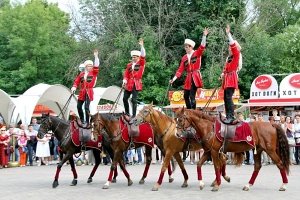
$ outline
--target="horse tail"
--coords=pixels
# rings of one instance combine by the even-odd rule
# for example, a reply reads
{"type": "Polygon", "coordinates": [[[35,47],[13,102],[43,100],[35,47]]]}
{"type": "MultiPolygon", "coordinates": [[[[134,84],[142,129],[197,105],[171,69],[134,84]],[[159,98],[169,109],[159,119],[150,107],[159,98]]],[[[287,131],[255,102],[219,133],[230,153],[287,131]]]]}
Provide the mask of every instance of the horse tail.
{"type": "Polygon", "coordinates": [[[237,166],[241,166],[244,160],[244,153],[242,152],[240,153],[234,153],[232,160],[233,164],[237,166]]]}
{"type": "Polygon", "coordinates": [[[287,138],[283,129],[277,124],[272,124],[272,126],[276,129],[277,135],[277,152],[282,162],[282,164],[284,168],[287,173],[288,175],[290,171],[289,166],[290,168],[290,161],[289,156],[290,158],[289,146],[287,138]]]}

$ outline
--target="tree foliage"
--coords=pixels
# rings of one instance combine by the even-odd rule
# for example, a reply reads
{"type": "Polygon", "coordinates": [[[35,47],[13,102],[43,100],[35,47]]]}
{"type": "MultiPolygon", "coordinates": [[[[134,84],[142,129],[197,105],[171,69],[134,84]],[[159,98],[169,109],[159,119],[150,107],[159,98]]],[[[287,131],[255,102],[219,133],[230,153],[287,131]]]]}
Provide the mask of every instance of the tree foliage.
{"type": "MultiPolygon", "coordinates": [[[[24,5],[9,6],[8,1],[2,1],[0,5],[0,69],[5,73],[0,80],[0,88],[10,93],[22,93],[31,86],[39,82],[52,83],[61,83],[69,87],[78,70],[76,66],[88,59],[93,59],[92,52],[95,47],[100,51],[100,72],[97,85],[105,87],[112,85],[121,85],[123,73],[126,65],[130,60],[130,50],[139,49],[138,38],[144,38],[146,51],[146,67],[143,79],[144,87],[139,96],[140,101],[159,103],[164,99],[168,85],[168,81],[175,73],[181,58],[185,53],[183,46],[184,38],[190,38],[196,42],[196,49],[199,45],[204,27],[208,27],[210,31],[207,40],[207,47],[202,59],[202,66],[201,71],[205,88],[212,88],[221,86],[218,78],[223,68],[227,54],[228,44],[224,29],[226,24],[230,24],[234,38],[238,40],[242,47],[243,61],[243,68],[239,74],[239,85],[243,99],[248,99],[251,84],[255,77],[262,74],[278,74],[299,72],[299,53],[300,49],[299,34],[300,25],[299,16],[300,0],[294,0],[183,0],[79,0],[81,16],[78,21],[73,19],[71,30],[70,16],[59,10],[56,4],[49,4],[44,0],[30,0],[24,5]],[[253,10],[248,10],[246,5],[253,1],[253,10]]],[[[175,82],[172,89],[180,89],[183,83],[183,77],[175,82]]]]}
{"type": "Polygon", "coordinates": [[[4,72],[0,81],[0,87],[9,93],[22,93],[31,86],[41,82],[52,84],[59,83],[64,83],[64,77],[66,69],[69,65],[69,61],[71,53],[76,46],[74,39],[67,34],[69,29],[69,16],[64,13],[55,5],[49,5],[43,1],[36,0],[32,0],[23,5],[18,5],[14,7],[6,6],[1,9],[0,16],[0,52],[0,70],[4,72]]]}

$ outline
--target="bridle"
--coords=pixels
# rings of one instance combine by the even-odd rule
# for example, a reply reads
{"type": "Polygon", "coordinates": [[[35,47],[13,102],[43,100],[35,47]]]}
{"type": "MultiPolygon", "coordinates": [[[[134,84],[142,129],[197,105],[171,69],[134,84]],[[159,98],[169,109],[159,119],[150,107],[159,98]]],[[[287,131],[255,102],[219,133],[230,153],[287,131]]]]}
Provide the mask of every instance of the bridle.
{"type": "Polygon", "coordinates": [[[104,125],[103,120],[100,119],[100,115],[98,112],[97,117],[97,119],[94,119],[92,125],[94,130],[97,130],[97,134],[99,135],[99,134],[107,136],[109,138],[109,142],[118,140],[119,136],[120,137],[123,130],[119,129],[120,131],[116,134],[118,135],[115,135],[111,136],[111,135],[107,133],[107,130],[105,124],[104,125]],[[98,129],[94,128],[96,122],[97,123],[99,127],[98,128],[98,129]],[[99,133],[98,130],[99,130],[101,131],[99,133]]]}
{"type": "MultiPolygon", "coordinates": [[[[146,122],[147,122],[146,119],[149,115],[150,119],[151,122],[151,120],[155,121],[155,124],[152,125],[156,128],[157,128],[156,124],[160,123],[154,118],[153,117],[153,109],[152,109],[148,107],[144,107],[138,114],[137,116],[141,118],[141,123],[146,122]]],[[[160,137],[163,137],[170,129],[173,123],[173,121],[171,121],[170,125],[162,132],[162,136],[160,137]]]]}

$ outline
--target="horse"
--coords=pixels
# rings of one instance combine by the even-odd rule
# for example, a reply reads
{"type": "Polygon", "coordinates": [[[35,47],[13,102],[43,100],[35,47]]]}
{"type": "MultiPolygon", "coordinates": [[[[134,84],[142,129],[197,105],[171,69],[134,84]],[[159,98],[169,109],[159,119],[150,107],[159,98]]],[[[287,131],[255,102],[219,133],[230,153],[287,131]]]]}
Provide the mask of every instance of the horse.
{"type": "MultiPolygon", "coordinates": [[[[63,156],[60,162],[57,166],[57,168],[54,180],[51,187],[55,188],[59,185],[58,180],[61,169],[63,165],[66,161],[69,161],[73,175],[73,179],[71,183],[71,187],[77,185],[77,180],[78,176],[76,171],[74,162],[73,155],[77,153],[81,153],[82,149],[92,150],[94,155],[95,160],[95,164],[86,183],[90,183],[93,181],[93,177],[100,163],[101,163],[100,156],[101,151],[98,146],[93,148],[91,147],[82,147],[82,145],[76,146],[73,142],[71,137],[72,133],[71,132],[70,123],[63,120],[59,118],[54,116],[50,116],[49,114],[42,114],[40,127],[38,131],[37,138],[43,138],[45,134],[51,131],[55,136],[58,140],[60,144],[59,146],[63,156]]],[[[106,140],[102,140],[102,146],[108,153],[113,160],[114,153],[109,144],[106,140]]],[[[113,178],[114,182],[116,182],[117,172],[116,170],[113,178]]]]}
{"type": "MultiPolygon", "coordinates": [[[[108,189],[110,185],[112,172],[116,167],[117,163],[119,163],[122,170],[128,181],[128,186],[131,186],[133,183],[128,172],[127,171],[123,159],[123,152],[130,148],[130,142],[126,141],[124,138],[128,137],[127,128],[123,123],[122,117],[120,118],[115,117],[113,114],[103,114],[97,113],[91,117],[91,120],[94,131],[96,133],[99,135],[105,135],[110,138],[111,146],[114,151],[114,158],[112,162],[109,176],[107,182],[104,184],[103,189],[108,189]]],[[[146,178],[151,164],[152,158],[152,147],[145,142],[133,141],[134,147],[137,148],[143,146],[145,146],[146,163],[142,178],[140,179],[139,184],[144,184],[146,178]]],[[[153,137],[152,128],[147,122],[139,126],[141,136],[143,134],[148,135],[150,131],[153,137]]],[[[155,136],[154,141],[149,137],[147,141],[154,142],[161,150],[163,149],[155,136]]],[[[172,182],[174,180],[171,176],[172,172],[169,166],[169,182],[172,182]]]]}
{"type": "MultiPolygon", "coordinates": [[[[169,162],[172,156],[175,158],[183,174],[184,180],[183,184],[180,186],[184,188],[188,186],[188,175],[184,166],[183,162],[179,153],[185,150],[188,145],[190,150],[198,150],[202,148],[202,142],[196,138],[191,139],[181,138],[179,137],[181,133],[176,127],[176,123],[174,119],[164,114],[159,111],[154,109],[152,104],[148,105],[149,106],[144,106],[142,110],[138,113],[136,119],[136,123],[138,124],[146,122],[150,123],[155,130],[156,136],[157,137],[162,139],[164,151],[165,151],[164,163],[163,163],[158,181],[155,184],[152,189],[154,191],[158,190],[162,183],[163,177],[166,170],[169,162]]],[[[202,179],[202,175],[201,168],[203,164],[207,159],[210,153],[204,153],[201,160],[197,164],[197,168],[200,191],[204,188],[204,183],[202,179]]],[[[225,170],[225,165],[224,165],[222,173],[223,176],[226,181],[230,182],[230,177],[226,175],[225,170]]],[[[212,184],[214,185],[215,180],[212,184]]]]}
{"type": "MultiPolygon", "coordinates": [[[[226,152],[233,152],[234,156],[233,160],[237,166],[241,165],[244,157],[243,152],[253,149],[253,146],[248,143],[248,141],[252,141],[254,146],[254,170],[250,180],[243,188],[244,191],[249,191],[250,188],[254,183],[262,166],[261,161],[261,154],[264,150],[270,157],[279,170],[282,178],[282,184],[279,189],[279,191],[285,191],[288,183],[287,174],[289,174],[289,167],[290,163],[289,158],[289,145],[283,129],[279,125],[266,122],[251,122],[244,125],[249,127],[249,131],[251,131],[252,136],[247,136],[247,140],[247,141],[241,141],[226,140],[224,144],[217,136],[215,128],[217,126],[216,119],[211,117],[200,111],[185,109],[183,109],[177,113],[177,124],[184,129],[185,129],[191,126],[195,128],[200,137],[202,138],[203,144],[207,149],[210,149],[215,171],[217,183],[214,187],[212,191],[218,191],[221,183],[220,176],[220,158],[223,154],[222,150],[226,145],[226,152]],[[205,130],[209,127],[209,130],[205,130]]],[[[241,129],[245,132],[246,129],[241,129]]]]}

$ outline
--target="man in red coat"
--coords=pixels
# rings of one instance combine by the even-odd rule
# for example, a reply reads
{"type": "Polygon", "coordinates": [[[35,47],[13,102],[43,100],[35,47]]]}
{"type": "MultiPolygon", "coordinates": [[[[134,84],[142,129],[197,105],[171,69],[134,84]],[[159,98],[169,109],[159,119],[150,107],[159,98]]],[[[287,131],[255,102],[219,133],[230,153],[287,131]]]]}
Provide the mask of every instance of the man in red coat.
{"type": "Polygon", "coordinates": [[[229,55],[227,59],[222,73],[220,77],[222,81],[222,87],[224,90],[224,100],[226,116],[226,120],[224,122],[229,124],[233,122],[235,120],[234,117],[234,105],[232,97],[234,93],[235,89],[238,89],[238,79],[237,72],[239,65],[239,61],[241,58],[240,50],[241,48],[237,41],[233,40],[232,36],[230,32],[230,26],[228,25],[225,30],[226,30],[226,34],[228,35],[229,45],[229,55]]]}
{"type": "Polygon", "coordinates": [[[184,96],[186,107],[186,108],[191,109],[196,109],[196,102],[195,97],[197,89],[198,88],[202,88],[203,84],[201,75],[200,71],[201,67],[201,57],[205,49],[206,43],[206,37],[208,34],[208,30],[206,27],[203,32],[203,34],[201,44],[197,50],[194,50],[195,42],[189,39],[185,39],[184,46],[186,53],[187,54],[182,57],[180,65],[175,75],[171,81],[170,79],[170,84],[172,84],[177,78],[181,77],[182,74],[185,70],[187,74],[184,83],[184,96]]]}
{"type": "Polygon", "coordinates": [[[145,64],[145,59],[146,53],[144,47],[144,43],[143,39],[139,39],[139,44],[141,47],[141,51],[135,51],[137,50],[131,51],[132,62],[128,63],[124,72],[123,79],[123,86],[125,89],[123,99],[123,101],[125,109],[125,115],[126,113],[129,117],[129,104],[128,100],[131,94],[132,94],[132,117],[134,118],[136,115],[137,103],[138,91],[142,91],[142,77],[144,72],[145,64]]]}
{"type": "Polygon", "coordinates": [[[90,128],[89,120],[90,118],[90,109],[89,111],[90,102],[93,101],[93,94],[94,96],[93,87],[96,85],[97,77],[99,70],[99,65],[98,50],[94,50],[94,55],[95,61],[87,60],[84,63],[85,69],[81,72],[79,74],[75,79],[72,87],[71,90],[73,93],[76,91],[77,87],[80,87],[79,92],[77,107],[78,112],[80,119],[82,123],[86,123],[86,128],[90,128]],[[83,105],[84,103],[85,115],[85,119],[84,121],[83,105]]]}

